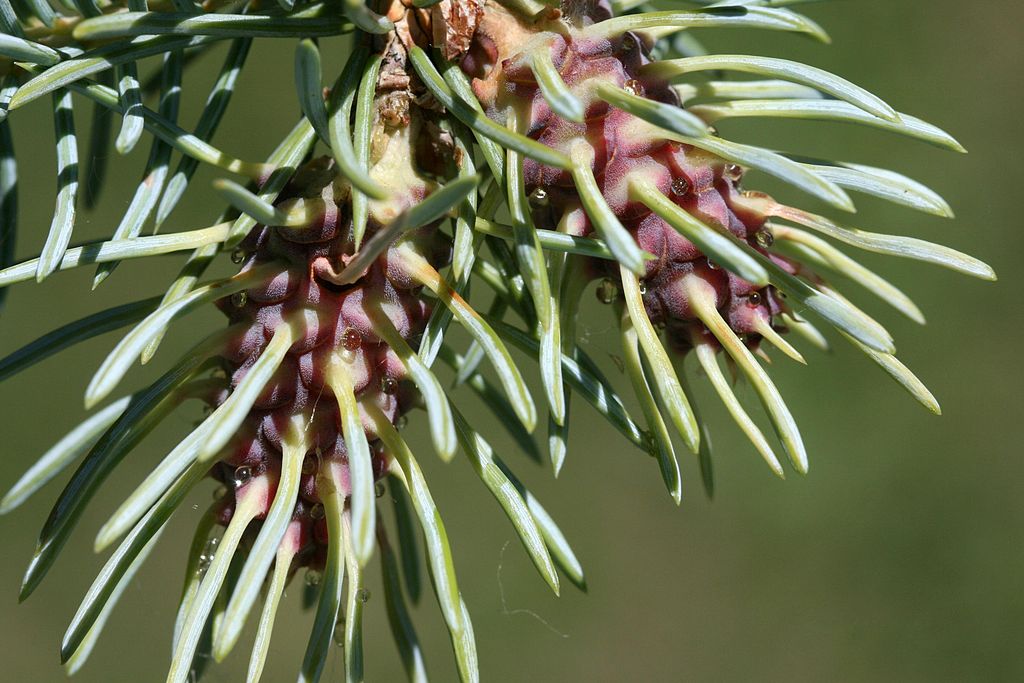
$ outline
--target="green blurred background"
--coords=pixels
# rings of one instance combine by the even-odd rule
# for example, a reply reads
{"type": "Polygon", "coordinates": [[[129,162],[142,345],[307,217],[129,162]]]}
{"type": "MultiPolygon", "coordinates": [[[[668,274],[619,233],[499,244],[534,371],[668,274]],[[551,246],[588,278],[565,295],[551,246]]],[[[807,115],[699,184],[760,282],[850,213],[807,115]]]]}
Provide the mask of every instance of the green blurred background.
{"type": "MultiPolygon", "coordinates": [[[[663,491],[656,465],[635,452],[579,399],[573,408],[574,441],[559,481],[517,454],[493,421],[480,415],[480,424],[561,525],[587,569],[589,596],[565,584],[561,599],[550,595],[521,550],[510,526],[464,460],[443,467],[430,452],[420,418],[409,427],[452,539],[461,587],[473,615],[484,681],[1007,681],[1024,679],[1024,522],[1019,343],[1022,327],[1021,132],[1024,7],[1017,0],[847,1],[806,7],[835,38],[831,47],[780,34],[714,33],[707,41],[719,50],[799,59],[849,77],[895,105],[951,131],[971,152],[962,157],[877,132],[806,121],[732,125],[729,134],[812,155],[891,166],[936,188],[951,202],[959,217],[948,222],[859,197],[859,226],[935,239],[975,254],[995,266],[1001,282],[990,285],[917,263],[863,257],[914,296],[930,320],[923,330],[895,316],[852,286],[846,290],[895,332],[902,358],[928,383],[943,405],[944,417],[929,415],[864,358],[838,340],[831,355],[808,349],[808,369],[779,359],[771,369],[800,424],[811,455],[811,475],[776,481],[703,387],[697,392],[715,436],[717,491],[713,502],[704,497],[692,458],[685,457],[686,489],[681,509],[663,491]]],[[[59,681],[58,646],[64,628],[102,561],[91,553],[92,533],[199,414],[191,407],[169,420],[135,452],[102,491],[46,582],[26,605],[17,606],[17,589],[40,526],[62,484],[54,483],[0,523],[0,636],[8,681],[59,681]]],[[[170,633],[191,529],[209,500],[211,484],[176,516],[152,558],[123,598],[79,681],[162,681],[170,650],[170,633]]],[[[116,335],[106,335],[9,380],[1,387],[3,444],[0,483],[5,489],[46,448],[82,417],[80,393],[116,335]]],[[[0,324],[0,355],[86,313],[161,291],[179,262],[165,258],[156,264],[124,264],[98,292],[89,293],[90,269],[14,288],[0,324]]],[[[262,159],[295,119],[290,42],[256,46],[217,143],[248,159],[262,159]]],[[[45,102],[12,116],[23,169],[21,255],[38,252],[53,207],[52,133],[45,102]]],[[[147,140],[126,161],[114,159],[102,206],[80,217],[78,238],[107,235],[127,203],[146,157],[147,140]]],[[[278,623],[265,681],[293,681],[312,615],[300,613],[294,586],[278,623]]],[[[367,674],[370,681],[402,680],[401,668],[387,628],[375,562],[366,619],[367,674]]],[[[429,593],[414,614],[435,681],[454,680],[450,648],[429,593]]],[[[204,171],[169,228],[196,228],[211,222],[218,210],[204,171]]],[[[606,361],[616,349],[607,311],[587,295],[583,331],[587,350],[606,361]]],[[[131,376],[140,383],[219,319],[209,313],[182,320],[152,366],[131,376]]],[[[217,51],[186,72],[185,126],[190,128],[223,52],[217,51]]],[[[241,681],[248,653],[240,646],[225,665],[209,669],[207,681],[241,681]]],[[[341,648],[330,659],[325,681],[343,678],[341,648]]],[[[327,59],[329,75],[341,64],[340,44],[327,59]]],[[[86,131],[89,107],[82,102],[77,123],[86,131]]]]}

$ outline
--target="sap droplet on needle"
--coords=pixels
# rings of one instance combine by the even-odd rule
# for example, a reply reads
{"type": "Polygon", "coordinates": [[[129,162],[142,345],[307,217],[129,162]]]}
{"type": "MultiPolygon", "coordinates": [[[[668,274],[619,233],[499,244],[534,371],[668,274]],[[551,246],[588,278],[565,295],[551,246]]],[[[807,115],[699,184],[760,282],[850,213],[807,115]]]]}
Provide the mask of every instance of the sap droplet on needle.
{"type": "Polygon", "coordinates": [[[252,477],[252,472],[250,467],[243,465],[236,468],[233,474],[233,483],[236,488],[240,488],[249,482],[252,477]]]}
{"type": "Polygon", "coordinates": [[[754,233],[755,240],[758,245],[765,249],[769,248],[773,245],[775,240],[774,235],[768,228],[764,228],[754,233]]]}

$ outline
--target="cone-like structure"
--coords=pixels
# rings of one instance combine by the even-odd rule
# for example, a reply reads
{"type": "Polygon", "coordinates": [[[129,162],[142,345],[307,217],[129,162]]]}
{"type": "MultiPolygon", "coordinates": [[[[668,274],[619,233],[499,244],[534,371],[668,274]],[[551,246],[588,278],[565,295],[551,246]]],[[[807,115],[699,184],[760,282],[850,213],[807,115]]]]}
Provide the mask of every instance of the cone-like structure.
{"type": "Polygon", "coordinates": [[[100,407],[41,457],[0,502],[5,513],[81,459],[43,528],[21,590],[26,599],[52,567],[90,500],[114,469],[158,423],[190,398],[205,404],[207,413],[124,502],[97,534],[97,550],[116,546],[65,633],[61,655],[72,673],[85,662],[121,593],[153,549],[166,522],[194,487],[212,477],[219,486],[190,550],[167,681],[195,680],[234,648],[248,619],[259,619],[247,679],[260,680],[284,588],[301,568],[315,613],[299,681],[319,681],[332,640],[344,643],[347,680],[362,681],[361,616],[367,598],[362,568],[380,552],[388,616],[409,679],[427,680],[424,660],[405,603],[421,596],[420,546],[463,680],[479,679],[471,616],[459,592],[447,534],[414,453],[399,432],[410,410],[425,407],[433,448],[445,462],[461,450],[513,524],[539,574],[557,594],[561,576],[585,589],[583,569],[553,519],[457,407],[432,368],[439,359],[535,460],[538,407],[508,349],[513,346],[536,358],[542,378],[547,454],[557,475],[570,453],[569,404],[578,395],[657,464],[671,496],[683,495],[676,441],[698,454],[706,489],[712,488],[710,443],[687,392],[693,361],[773,473],[785,474],[775,448],[737,398],[720,359],[752,385],[794,470],[806,473],[809,461],[797,424],[761,362],[774,350],[803,363],[797,339],[828,345],[809,317],[834,328],[936,413],[936,399],[898,359],[890,333],[827,283],[830,272],[854,280],[918,323],[924,316],[906,295],[838,249],[834,243],[938,264],[991,280],[992,269],[967,255],[917,239],[873,233],[778,202],[748,187],[747,172],[765,172],[844,213],[854,210],[849,190],[946,217],[952,211],[933,191],[895,172],[853,163],[817,160],[726,140],[714,127],[722,119],[759,116],[848,121],[963,151],[949,135],[835,75],[796,62],[741,54],[706,54],[693,36],[705,27],[750,28],[828,38],[816,23],[773,0],[692,1],[662,12],[632,0],[465,0],[213,5],[72,2],[58,15],[46,2],[0,3],[0,287],[97,263],[94,286],[123,277],[113,269],[121,260],[188,252],[180,273],[163,295],[109,309],[68,324],[0,360],[0,380],[91,336],[133,325],[101,365],[85,394],[90,410],[108,398],[138,359],[148,363],[177,318],[213,304],[229,318],[225,328],[196,335],[192,348],[153,384],[100,407]],[[243,159],[210,144],[255,38],[296,38],[294,83],[273,91],[277,98],[294,91],[302,118],[263,164],[243,159]],[[58,167],[56,209],[40,258],[13,263],[18,187],[12,121],[26,102],[52,99],[58,167]],[[90,206],[100,198],[111,111],[121,117],[114,148],[127,154],[147,132],[153,138],[146,171],[109,241],[72,246],[79,189],[74,104],[89,99],[96,107],[82,204],[90,206]],[[622,363],[643,418],[639,422],[574,336],[580,295],[592,280],[618,326],[622,363]],[[236,176],[215,185],[227,206],[214,226],[163,233],[201,162],[236,176]],[[191,58],[221,41],[231,44],[194,132],[176,121],[191,58]],[[317,37],[351,34],[345,68],[325,90],[317,37]],[[203,282],[204,271],[223,253],[240,269],[230,278],[203,282]],[[158,81],[139,81],[139,60],[162,59],[158,81]],[[454,323],[469,333],[470,347],[457,351],[445,333],[454,323]],[[470,284],[493,295],[486,315],[473,309],[470,284]],[[390,498],[398,532],[390,536],[376,506],[390,498]],[[140,95],[151,89],[161,94],[155,110],[140,95]]]}

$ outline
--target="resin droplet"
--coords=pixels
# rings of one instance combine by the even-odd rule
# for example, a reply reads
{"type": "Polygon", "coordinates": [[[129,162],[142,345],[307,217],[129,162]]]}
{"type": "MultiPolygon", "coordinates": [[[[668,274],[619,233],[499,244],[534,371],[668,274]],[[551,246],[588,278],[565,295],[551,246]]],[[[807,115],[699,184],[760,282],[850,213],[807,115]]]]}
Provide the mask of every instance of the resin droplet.
{"type": "Polygon", "coordinates": [[[233,483],[236,488],[240,488],[249,482],[252,477],[252,472],[250,467],[243,465],[236,468],[233,474],[233,483]]]}
{"type": "Polygon", "coordinates": [[[642,96],[644,93],[644,88],[641,82],[635,79],[629,79],[624,84],[624,89],[631,94],[637,96],[642,96]]]}
{"type": "Polygon", "coordinates": [[[345,644],[345,620],[344,616],[340,616],[336,623],[334,628],[333,639],[337,646],[343,648],[345,644]]]}
{"type": "Polygon", "coordinates": [[[369,590],[365,588],[362,588],[357,591],[356,597],[358,601],[364,604],[368,602],[371,596],[371,594],[369,590]]]}
{"type": "Polygon", "coordinates": [[[393,378],[384,376],[380,379],[380,389],[384,394],[391,395],[397,391],[398,387],[398,382],[393,378]]]}
{"type": "Polygon", "coordinates": [[[318,503],[310,509],[310,516],[315,520],[319,520],[324,518],[325,514],[324,506],[318,503]]]}
{"type": "Polygon", "coordinates": [[[755,240],[758,245],[765,249],[769,248],[773,245],[775,240],[774,235],[769,229],[765,228],[755,232],[755,240]]]}
{"type": "Polygon", "coordinates": [[[748,300],[749,304],[754,307],[760,306],[762,302],[762,295],[758,292],[755,291],[749,295],[748,300]]]}
{"type": "Polygon", "coordinates": [[[643,296],[647,294],[648,287],[646,281],[640,280],[638,284],[639,290],[640,295],[643,296]]]}
{"type": "Polygon", "coordinates": [[[231,261],[236,264],[241,264],[246,258],[247,254],[243,249],[239,248],[232,251],[231,256],[231,261]]]}
{"type": "Polygon", "coordinates": [[[619,292],[619,288],[616,282],[610,278],[605,278],[598,286],[596,292],[598,300],[605,304],[611,304],[618,298],[619,292]]]}
{"type": "Polygon", "coordinates": [[[691,186],[688,180],[682,177],[674,179],[671,185],[672,193],[678,196],[683,196],[689,193],[691,186]]]}
{"type": "Polygon", "coordinates": [[[305,475],[311,475],[315,473],[318,469],[318,464],[316,458],[312,457],[306,457],[303,462],[302,469],[302,473],[305,475]]]}
{"type": "Polygon", "coordinates": [[[201,554],[198,559],[197,569],[197,573],[201,575],[205,574],[215,557],[217,548],[219,544],[219,538],[213,537],[208,540],[201,554]]]}
{"type": "Polygon", "coordinates": [[[531,193],[529,198],[532,203],[539,204],[547,204],[548,195],[547,191],[542,188],[538,188],[531,193]]]}
{"type": "Polygon", "coordinates": [[[320,585],[322,578],[322,574],[319,570],[310,569],[305,572],[304,581],[307,586],[314,587],[320,585]]]}
{"type": "Polygon", "coordinates": [[[707,263],[708,267],[713,270],[719,270],[720,266],[708,258],[707,263]]]}
{"type": "Polygon", "coordinates": [[[230,300],[232,305],[236,308],[241,308],[245,307],[248,301],[247,293],[245,291],[237,292],[232,294],[230,300]]]}
{"type": "Polygon", "coordinates": [[[733,180],[738,180],[742,177],[744,170],[740,165],[736,164],[728,164],[725,168],[725,175],[729,178],[733,180]]]}
{"type": "Polygon", "coordinates": [[[355,351],[359,349],[362,344],[363,339],[360,333],[354,329],[350,328],[344,332],[342,342],[345,349],[349,351],[355,351]]]}

